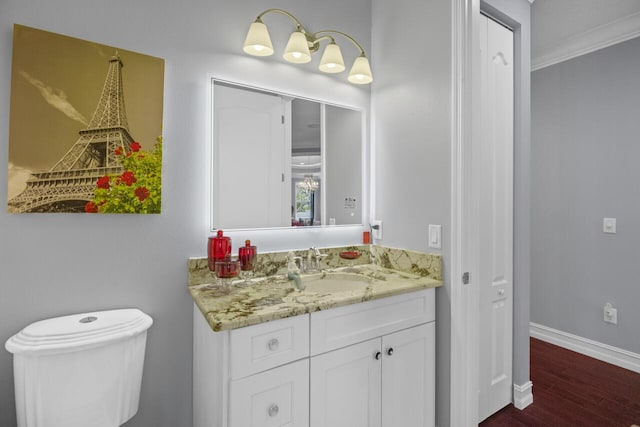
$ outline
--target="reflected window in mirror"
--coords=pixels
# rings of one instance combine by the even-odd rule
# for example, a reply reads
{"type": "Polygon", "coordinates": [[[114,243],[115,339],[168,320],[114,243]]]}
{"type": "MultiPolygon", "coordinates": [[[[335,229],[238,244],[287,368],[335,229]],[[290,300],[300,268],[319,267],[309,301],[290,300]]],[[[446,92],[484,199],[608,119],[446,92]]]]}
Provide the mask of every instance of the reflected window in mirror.
{"type": "Polygon", "coordinates": [[[321,213],[315,200],[319,199],[318,193],[321,191],[320,181],[311,174],[306,174],[304,179],[296,178],[294,180],[293,190],[295,195],[295,214],[292,220],[292,226],[316,226],[321,224],[321,213]]]}

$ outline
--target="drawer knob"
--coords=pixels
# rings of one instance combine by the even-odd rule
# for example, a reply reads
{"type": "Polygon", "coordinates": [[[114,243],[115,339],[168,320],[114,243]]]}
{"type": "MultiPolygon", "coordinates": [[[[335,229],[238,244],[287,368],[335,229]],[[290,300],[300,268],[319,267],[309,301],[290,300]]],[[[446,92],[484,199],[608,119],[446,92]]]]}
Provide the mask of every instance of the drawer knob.
{"type": "Polygon", "coordinates": [[[374,356],[374,357],[376,360],[380,360],[380,359],[382,355],[382,353],[380,352],[376,352],[374,356]]]}
{"type": "Polygon", "coordinates": [[[272,404],[268,409],[268,413],[270,417],[276,417],[279,411],[279,408],[277,404],[272,404]]]}
{"type": "MultiPolygon", "coordinates": [[[[279,345],[279,343],[278,339],[272,338],[274,339],[269,340],[267,344],[268,347],[270,351],[274,351],[278,349],[279,345]]],[[[277,409],[277,406],[276,407],[277,409]]]]}
{"type": "Polygon", "coordinates": [[[388,356],[392,356],[394,352],[394,349],[391,347],[387,349],[387,354],[388,356]]]}

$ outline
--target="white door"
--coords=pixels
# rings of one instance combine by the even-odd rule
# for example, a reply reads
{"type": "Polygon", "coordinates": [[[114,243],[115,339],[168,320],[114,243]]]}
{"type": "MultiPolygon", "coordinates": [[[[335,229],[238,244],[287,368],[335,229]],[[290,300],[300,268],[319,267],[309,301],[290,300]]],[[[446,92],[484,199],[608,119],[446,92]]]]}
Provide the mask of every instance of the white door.
{"type": "Polygon", "coordinates": [[[381,372],[382,356],[380,352],[381,340],[378,338],[313,357],[310,362],[310,427],[380,427],[381,415],[380,405],[381,393],[381,372]]]}
{"type": "Polygon", "coordinates": [[[291,183],[290,172],[291,142],[287,138],[287,131],[285,127],[286,101],[279,96],[221,85],[216,85],[214,95],[214,166],[213,190],[214,222],[218,228],[253,228],[290,226],[291,205],[290,194],[291,183]]]}
{"type": "Polygon", "coordinates": [[[482,136],[480,145],[473,148],[474,180],[479,197],[478,223],[479,227],[478,248],[479,257],[477,279],[480,300],[479,345],[479,420],[483,420],[500,409],[512,402],[512,359],[513,265],[513,134],[514,106],[513,32],[494,21],[481,16],[481,28],[482,136]]]}
{"type": "Polygon", "coordinates": [[[435,422],[435,341],[435,323],[431,322],[382,337],[383,362],[382,367],[382,427],[433,427],[435,422]]]}

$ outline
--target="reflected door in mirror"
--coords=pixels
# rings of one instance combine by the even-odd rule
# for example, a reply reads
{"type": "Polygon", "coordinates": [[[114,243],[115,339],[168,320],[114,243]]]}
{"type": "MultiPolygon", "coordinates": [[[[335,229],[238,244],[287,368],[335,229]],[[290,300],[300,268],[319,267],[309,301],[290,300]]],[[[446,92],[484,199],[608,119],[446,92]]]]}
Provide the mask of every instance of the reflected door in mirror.
{"type": "Polygon", "coordinates": [[[286,137],[285,119],[286,109],[286,101],[280,96],[222,85],[215,85],[214,98],[214,143],[213,180],[213,213],[216,227],[229,229],[243,228],[278,227],[290,226],[290,150],[290,139],[286,137]]]}

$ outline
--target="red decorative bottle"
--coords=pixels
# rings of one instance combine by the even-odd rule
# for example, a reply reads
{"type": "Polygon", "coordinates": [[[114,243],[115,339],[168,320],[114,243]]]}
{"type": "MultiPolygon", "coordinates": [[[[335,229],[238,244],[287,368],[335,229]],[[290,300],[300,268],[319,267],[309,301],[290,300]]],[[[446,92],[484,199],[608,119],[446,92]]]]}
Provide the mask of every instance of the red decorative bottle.
{"type": "Polygon", "coordinates": [[[245,246],[239,248],[239,259],[241,263],[241,270],[246,271],[253,270],[254,266],[254,261],[257,253],[256,246],[252,246],[250,240],[245,240],[245,246]]]}
{"type": "Polygon", "coordinates": [[[217,236],[209,238],[208,243],[208,262],[210,271],[215,271],[215,261],[223,261],[231,257],[231,240],[228,236],[223,236],[223,230],[217,230],[217,236]]]}

